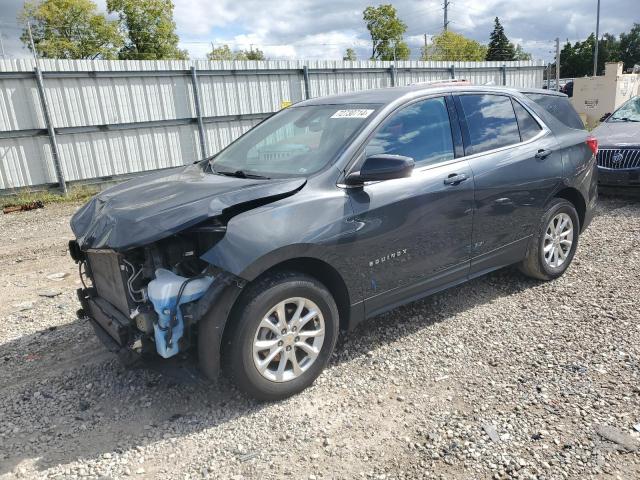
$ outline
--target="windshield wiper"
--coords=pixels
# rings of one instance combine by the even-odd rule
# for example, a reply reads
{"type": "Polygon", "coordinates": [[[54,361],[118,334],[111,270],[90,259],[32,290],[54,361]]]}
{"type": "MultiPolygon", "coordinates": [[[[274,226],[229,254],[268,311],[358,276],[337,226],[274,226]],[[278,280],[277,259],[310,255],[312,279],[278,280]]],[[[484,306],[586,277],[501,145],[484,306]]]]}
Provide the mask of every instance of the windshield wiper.
{"type": "Polygon", "coordinates": [[[269,179],[271,178],[266,176],[255,174],[249,173],[245,171],[241,170],[231,171],[216,170],[212,168],[212,169],[216,174],[234,177],[238,178],[255,179],[269,179]]]}
{"type": "Polygon", "coordinates": [[[640,122],[640,120],[636,120],[628,117],[614,117],[613,120],[627,122],[640,122]]]}

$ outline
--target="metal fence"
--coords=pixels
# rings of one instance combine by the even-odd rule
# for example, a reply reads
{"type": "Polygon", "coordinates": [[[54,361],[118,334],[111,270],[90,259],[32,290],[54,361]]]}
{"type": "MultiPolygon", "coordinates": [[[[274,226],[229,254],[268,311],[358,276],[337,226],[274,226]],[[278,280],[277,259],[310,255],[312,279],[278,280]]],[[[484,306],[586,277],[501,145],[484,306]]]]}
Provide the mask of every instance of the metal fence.
{"type": "Polygon", "coordinates": [[[541,87],[545,65],[541,62],[449,62],[297,61],[229,62],[190,61],[116,61],[40,60],[37,67],[33,59],[0,60],[0,194],[21,187],[44,185],[64,186],[66,182],[106,179],[134,173],[182,165],[215,153],[267,116],[289,104],[311,97],[457,77],[467,79],[476,84],[492,83],[517,87],[541,87]]]}

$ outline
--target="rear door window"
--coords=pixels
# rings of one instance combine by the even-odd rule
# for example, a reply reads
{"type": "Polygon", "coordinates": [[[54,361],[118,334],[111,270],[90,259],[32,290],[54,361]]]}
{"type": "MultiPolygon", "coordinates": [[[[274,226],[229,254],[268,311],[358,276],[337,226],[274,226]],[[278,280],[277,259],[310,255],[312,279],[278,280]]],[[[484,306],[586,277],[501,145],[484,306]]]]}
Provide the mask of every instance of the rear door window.
{"type": "Polygon", "coordinates": [[[413,158],[417,167],[433,164],[453,159],[454,155],[451,127],[446,103],[444,97],[439,97],[416,102],[391,115],[384,123],[365,148],[365,157],[383,153],[401,155],[413,158]]]}
{"type": "Polygon", "coordinates": [[[541,127],[533,117],[520,103],[513,99],[513,105],[516,115],[522,141],[526,141],[531,139],[540,133],[541,127]]]}
{"type": "Polygon", "coordinates": [[[467,95],[460,95],[459,98],[467,128],[468,137],[465,151],[467,155],[475,154],[518,143],[521,141],[517,121],[510,97],[506,96],[487,94],[471,94],[467,95]]]}
{"type": "Polygon", "coordinates": [[[582,121],[567,97],[556,95],[533,93],[525,93],[525,95],[534,101],[567,126],[571,128],[584,130],[585,127],[582,121]]]}

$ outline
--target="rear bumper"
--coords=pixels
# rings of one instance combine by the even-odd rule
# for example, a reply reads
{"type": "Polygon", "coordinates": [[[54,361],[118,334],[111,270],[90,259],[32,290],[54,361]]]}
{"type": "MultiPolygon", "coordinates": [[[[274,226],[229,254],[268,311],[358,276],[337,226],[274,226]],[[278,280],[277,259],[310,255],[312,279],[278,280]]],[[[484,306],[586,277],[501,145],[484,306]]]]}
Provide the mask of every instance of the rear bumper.
{"type": "Polygon", "coordinates": [[[640,187],[640,168],[630,169],[613,169],[598,167],[598,174],[599,184],[605,186],[636,187],[640,187]]]}

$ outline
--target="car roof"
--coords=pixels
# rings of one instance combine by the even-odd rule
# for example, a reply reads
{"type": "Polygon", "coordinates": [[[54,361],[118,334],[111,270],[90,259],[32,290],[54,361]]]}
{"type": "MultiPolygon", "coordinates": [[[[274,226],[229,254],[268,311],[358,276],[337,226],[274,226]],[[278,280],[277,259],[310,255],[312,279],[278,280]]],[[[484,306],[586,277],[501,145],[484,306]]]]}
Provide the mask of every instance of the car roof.
{"type": "Polygon", "coordinates": [[[442,94],[458,92],[501,93],[534,93],[567,96],[563,94],[542,89],[517,89],[508,87],[490,86],[476,86],[468,84],[460,84],[444,85],[437,83],[433,84],[417,84],[399,87],[388,87],[314,98],[297,103],[296,106],[354,104],[380,104],[384,105],[407,100],[427,94],[442,94]]]}

